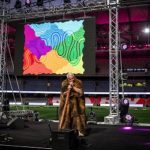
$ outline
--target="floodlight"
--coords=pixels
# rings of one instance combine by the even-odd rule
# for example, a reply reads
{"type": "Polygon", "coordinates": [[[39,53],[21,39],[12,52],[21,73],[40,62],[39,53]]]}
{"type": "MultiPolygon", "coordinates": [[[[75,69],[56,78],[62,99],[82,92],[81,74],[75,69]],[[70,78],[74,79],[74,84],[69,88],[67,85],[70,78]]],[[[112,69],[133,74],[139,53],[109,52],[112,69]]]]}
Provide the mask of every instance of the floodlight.
{"type": "Polygon", "coordinates": [[[31,0],[26,0],[25,3],[26,7],[30,7],[31,3],[31,0]]]}
{"type": "Polygon", "coordinates": [[[134,121],[134,116],[130,114],[126,114],[124,118],[125,122],[127,126],[132,126],[134,121]]]}
{"type": "Polygon", "coordinates": [[[88,122],[88,123],[97,124],[97,120],[96,113],[92,111],[89,113],[88,122]]]}
{"type": "Polygon", "coordinates": [[[121,43],[121,50],[127,50],[128,48],[128,47],[127,43],[121,43]]]}
{"type": "Polygon", "coordinates": [[[145,28],[144,31],[144,33],[150,33],[150,28],[145,28]]]}
{"type": "Polygon", "coordinates": [[[124,122],[124,116],[128,113],[129,105],[129,100],[125,98],[126,99],[122,99],[120,102],[120,107],[119,105],[120,113],[120,121],[123,122],[124,122]]]}
{"type": "Polygon", "coordinates": [[[122,99],[121,104],[127,106],[129,105],[129,100],[125,98],[126,99],[122,99]]]}

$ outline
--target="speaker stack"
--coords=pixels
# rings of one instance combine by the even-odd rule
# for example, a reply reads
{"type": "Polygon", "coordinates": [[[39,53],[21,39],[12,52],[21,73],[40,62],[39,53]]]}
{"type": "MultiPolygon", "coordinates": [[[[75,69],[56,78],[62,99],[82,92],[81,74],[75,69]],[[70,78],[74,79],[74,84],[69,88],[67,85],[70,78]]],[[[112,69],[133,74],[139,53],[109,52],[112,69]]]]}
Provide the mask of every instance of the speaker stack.
{"type": "Polygon", "coordinates": [[[77,142],[77,135],[76,135],[74,130],[69,130],[68,128],[68,130],[52,131],[52,145],[54,150],[74,150],[76,149],[78,145],[77,142]]]}

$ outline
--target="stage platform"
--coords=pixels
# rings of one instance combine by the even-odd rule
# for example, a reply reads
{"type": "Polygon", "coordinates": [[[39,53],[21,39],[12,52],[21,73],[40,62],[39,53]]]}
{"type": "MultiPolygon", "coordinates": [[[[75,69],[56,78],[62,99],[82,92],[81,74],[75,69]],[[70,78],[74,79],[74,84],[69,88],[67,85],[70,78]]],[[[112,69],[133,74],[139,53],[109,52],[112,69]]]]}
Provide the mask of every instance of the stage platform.
{"type": "MultiPolygon", "coordinates": [[[[71,150],[105,150],[109,149],[118,150],[125,150],[129,149],[140,150],[150,150],[150,126],[137,125],[133,125],[131,128],[127,128],[124,124],[120,125],[116,125],[96,124],[88,124],[87,129],[88,133],[87,136],[83,137],[77,137],[76,142],[71,150]]],[[[27,149],[41,149],[64,150],[68,150],[69,139],[63,139],[62,135],[59,138],[61,139],[51,139],[51,134],[53,131],[57,131],[58,123],[58,122],[47,121],[37,122],[33,122],[29,121],[24,123],[24,127],[19,126],[15,128],[10,126],[11,127],[7,128],[1,126],[0,131],[0,150],[3,149],[7,150],[11,149],[16,149],[20,150],[27,149]],[[61,142],[65,142],[65,146],[64,147],[61,142]],[[49,124],[50,122],[51,129],[49,128],[49,124]],[[51,142],[53,141],[54,143],[51,142]]],[[[69,138],[72,138],[72,136],[69,136],[69,138]]]]}

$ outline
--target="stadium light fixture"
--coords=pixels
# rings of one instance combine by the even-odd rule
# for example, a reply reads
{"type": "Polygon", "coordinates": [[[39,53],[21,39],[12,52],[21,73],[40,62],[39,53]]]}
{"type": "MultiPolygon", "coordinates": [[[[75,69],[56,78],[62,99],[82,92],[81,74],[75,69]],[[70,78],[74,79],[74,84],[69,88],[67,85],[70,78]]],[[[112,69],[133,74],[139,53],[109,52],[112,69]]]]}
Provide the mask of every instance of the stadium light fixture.
{"type": "Polygon", "coordinates": [[[146,28],[142,31],[144,31],[144,33],[150,33],[150,28],[146,28]]]}
{"type": "Polygon", "coordinates": [[[26,0],[25,3],[26,7],[30,7],[31,5],[31,0],[26,0]]]}

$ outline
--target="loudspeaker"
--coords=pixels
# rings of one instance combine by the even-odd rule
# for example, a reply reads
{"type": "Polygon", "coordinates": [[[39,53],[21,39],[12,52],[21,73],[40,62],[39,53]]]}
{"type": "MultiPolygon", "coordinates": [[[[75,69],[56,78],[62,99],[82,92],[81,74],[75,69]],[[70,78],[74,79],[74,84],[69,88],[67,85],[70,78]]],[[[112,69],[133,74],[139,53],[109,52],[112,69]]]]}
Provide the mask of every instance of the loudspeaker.
{"type": "Polygon", "coordinates": [[[24,120],[17,117],[14,118],[7,123],[7,127],[15,129],[20,129],[24,128],[24,120]]]}
{"type": "Polygon", "coordinates": [[[74,130],[62,130],[60,131],[52,131],[52,145],[54,150],[75,150],[77,147],[78,146],[77,141],[77,135],[76,135],[74,130]]]}

